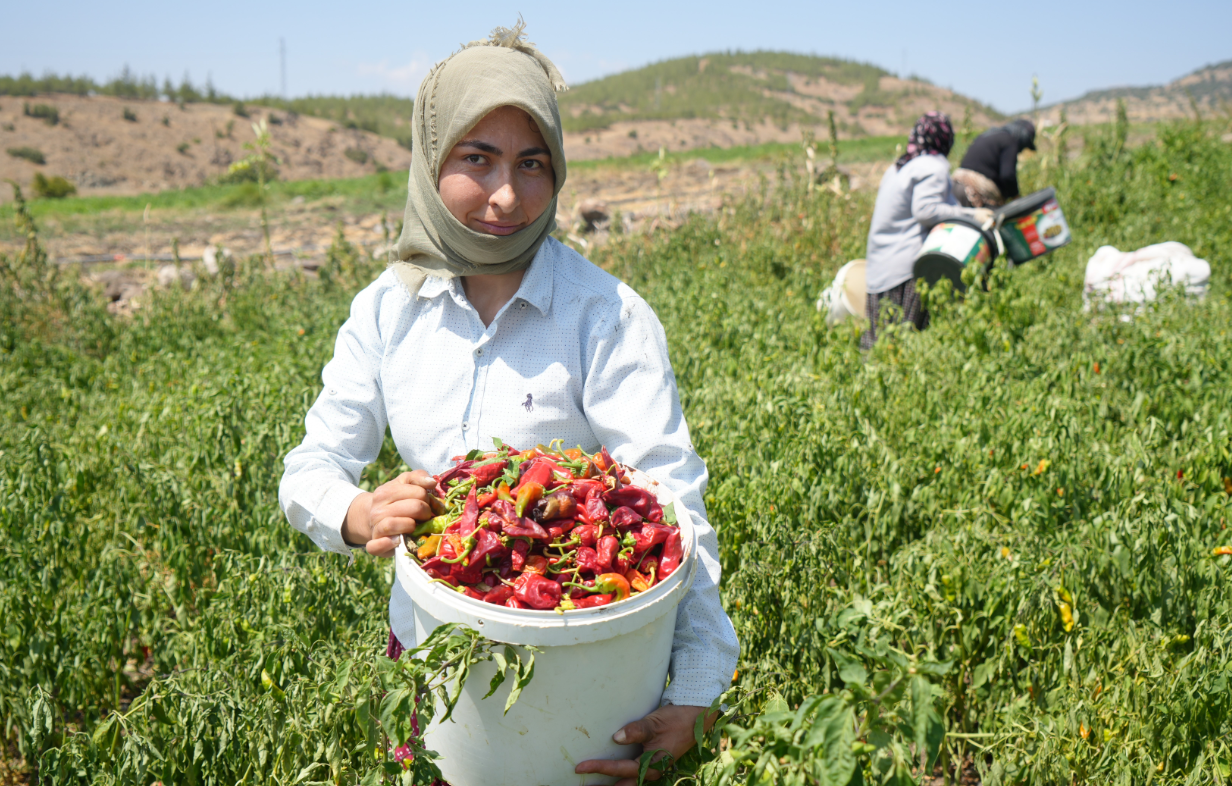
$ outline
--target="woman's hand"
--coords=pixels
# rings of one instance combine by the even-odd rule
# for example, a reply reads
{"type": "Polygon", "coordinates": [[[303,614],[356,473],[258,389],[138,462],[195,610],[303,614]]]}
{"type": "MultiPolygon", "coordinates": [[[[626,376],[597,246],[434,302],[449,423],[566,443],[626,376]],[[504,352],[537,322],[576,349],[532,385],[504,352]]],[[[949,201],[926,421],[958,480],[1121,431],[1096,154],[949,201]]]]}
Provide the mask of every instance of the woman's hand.
{"type": "MultiPolygon", "coordinates": [[[[613,740],[619,744],[626,745],[640,744],[644,751],[666,750],[677,760],[695,745],[694,725],[698,715],[706,711],[707,707],[666,705],[653,712],[641,720],[629,723],[613,735],[613,740]]],[[[614,786],[636,786],[640,763],[637,758],[616,760],[589,760],[579,763],[575,768],[575,774],[594,773],[621,778],[614,786]]],[[[657,780],[662,776],[658,770],[650,769],[645,776],[647,781],[657,780]]],[[[655,760],[663,757],[661,753],[656,755],[655,760]]],[[[708,719],[708,727],[714,719],[708,719]]]]}
{"type": "Polygon", "coordinates": [[[436,486],[433,479],[424,469],[402,474],[371,492],[360,493],[350,504],[342,530],[343,539],[352,546],[364,545],[368,553],[375,556],[388,557],[393,555],[400,535],[411,533],[421,521],[425,521],[434,515],[427,499],[436,486]]]}
{"type": "Polygon", "coordinates": [[[980,226],[986,228],[990,227],[995,218],[995,212],[988,208],[974,208],[973,220],[980,226]]]}

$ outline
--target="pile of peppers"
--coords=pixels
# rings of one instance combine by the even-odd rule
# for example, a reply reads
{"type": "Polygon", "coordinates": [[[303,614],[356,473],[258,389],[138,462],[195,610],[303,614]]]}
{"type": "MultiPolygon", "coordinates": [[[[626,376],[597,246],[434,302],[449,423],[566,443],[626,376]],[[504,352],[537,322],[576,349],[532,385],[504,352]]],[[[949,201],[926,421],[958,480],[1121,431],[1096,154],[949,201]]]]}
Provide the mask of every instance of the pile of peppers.
{"type": "Polygon", "coordinates": [[[681,536],[671,504],[664,509],[650,492],[631,484],[627,468],[615,462],[604,448],[592,456],[579,449],[560,450],[560,441],[520,452],[495,439],[497,450],[453,457],[454,467],[435,477],[434,517],[418,525],[405,546],[431,578],[477,600],[513,608],[564,611],[602,606],[627,599],[663,581],[679,568],[684,553],[681,536]]]}

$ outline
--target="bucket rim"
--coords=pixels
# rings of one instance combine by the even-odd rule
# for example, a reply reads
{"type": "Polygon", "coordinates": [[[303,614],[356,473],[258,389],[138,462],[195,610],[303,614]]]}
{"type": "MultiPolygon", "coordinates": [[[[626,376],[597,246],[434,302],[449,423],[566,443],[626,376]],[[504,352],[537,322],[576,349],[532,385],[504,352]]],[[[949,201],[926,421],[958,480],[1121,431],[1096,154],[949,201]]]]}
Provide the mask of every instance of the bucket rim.
{"type": "Polygon", "coordinates": [[[958,224],[975,230],[981,234],[994,253],[992,258],[995,259],[997,255],[998,245],[992,229],[986,229],[972,219],[965,217],[944,218],[928,229],[930,233],[937,227],[946,224],[958,224]]]}
{"type": "Polygon", "coordinates": [[[1018,198],[995,210],[995,214],[1000,218],[1008,219],[1020,217],[1034,212],[1050,200],[1056,198],[1056,189],[1052,185],[1040,190],[1018,198]]]}

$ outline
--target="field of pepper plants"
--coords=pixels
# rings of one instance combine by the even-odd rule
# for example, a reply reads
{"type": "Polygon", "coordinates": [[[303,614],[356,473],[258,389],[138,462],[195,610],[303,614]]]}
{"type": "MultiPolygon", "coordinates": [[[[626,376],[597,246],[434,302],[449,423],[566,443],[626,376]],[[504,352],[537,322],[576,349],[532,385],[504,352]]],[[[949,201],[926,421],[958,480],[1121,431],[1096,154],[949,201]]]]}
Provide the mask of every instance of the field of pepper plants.
{"type": "MultiPolygon", "coordinates": [[[[1225,555],[1232,477],[1232,208],[1227,197],[1232,161],[1225,120],[1160,126],[1153,141],[1127,149],[1123,128],[1090,129],[1079,159],[1043,154],[1023,167],[1024,190],[1055,184],[1076,239],[1069,247],[1011,272],[1001,269],[960,303],[933,292],[934,326],[924,334],[890,331],[869,355],[860,355],[856,325],[826,329],[812,302],[840,264],[862,254],[873,194],[809,193],[792,161],[760,192],[672,231],[617,237],[594,257],[650,300],[664,324],[693,437],[712,474],[706,504],[721,539],[725,603],[741,637],[743,656],[719,726],[671,775],[682,783],[1053,783],[1220,784],[1232,778],[1232,556],[1225,555]],[[1172,292],[1138,311],[1083,310],[1084,261],[1103,243],[1128,249],[1165,240],[1186,242],[1214,268],[1210,294],[1198,304],[1172,292]]],[[[172,784],[429,782],[432,757],[422,751],[409,770],[394,762],[393,743],[407,735],[416,692],[438,689],[477,659],[496,657],[519,688],[534,676],[512,653],[461,630],[443,633],[420,666],[384,659],[390,563],[322,554],[286,524],[275,502],[283,455],[302,438],[302,421],[352,297],[381,267],[340,241],[318,279],[267,271],[259,258],[244,260],[193,290],[162,292],[128,320],[108,317],[97,295],[46,263],[30,225],[29,242],[24,253],[0,260],[0,708],[8,780],[33,783],[172,784]]],[[[364,482],[374,486],[400,469],[389,442],[364,482]]]]}

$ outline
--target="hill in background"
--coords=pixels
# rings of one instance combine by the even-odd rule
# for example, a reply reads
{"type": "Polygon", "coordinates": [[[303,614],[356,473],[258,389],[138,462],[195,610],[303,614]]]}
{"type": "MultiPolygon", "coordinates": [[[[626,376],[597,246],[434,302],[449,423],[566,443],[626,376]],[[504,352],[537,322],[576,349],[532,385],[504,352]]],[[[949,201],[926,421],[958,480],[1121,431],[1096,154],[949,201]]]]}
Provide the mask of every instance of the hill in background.
{"type": "Polygon", "coordinates": [[[577,85],[559,98],[570,156],[581,159],[633,153],[662,146],[671,150],[800,140],[800,131],[810,129],[822,136],[831,110],[841,138],[907,133],[921,113],[937,108],[950,114],[957,126],[966,120],[979,130],[1003,119],[1002,115],[984,104],[916,78],[901,79],[876,66],[845,60],[784,52],[715,53],[672,59],[577,85]]]}
{"type": "Polygon", "coordinates": [[[1132,87],[1119,87],[1089,92],[1076,99],[1051,105],[1041,110],[1041,117],[1046,123],[1058,123],[1061,109],[1065,109],[1068,122],[1072,124],[1087,124],[1111,122],[1115,119],[1118,101],[1124,101],[1130,122],[1154,122],[1188,116],[1193,118],[1195,105],[1200,113],[1227,112],[1232,105],[1232,60],[1206,66],[1165,85],[1132,87]]]}

